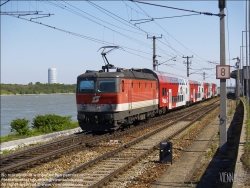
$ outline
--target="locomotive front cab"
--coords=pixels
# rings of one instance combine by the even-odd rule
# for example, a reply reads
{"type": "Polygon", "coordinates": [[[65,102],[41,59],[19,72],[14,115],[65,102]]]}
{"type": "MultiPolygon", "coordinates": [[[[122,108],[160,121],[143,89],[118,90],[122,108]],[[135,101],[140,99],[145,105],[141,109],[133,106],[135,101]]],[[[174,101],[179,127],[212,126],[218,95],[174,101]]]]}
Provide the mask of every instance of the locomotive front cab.
{"type": "Polygon", "coordinates": [[[90,131],[116,130],[118,127],[119,122],[117,120],[119,119],[117,110],[118,102],[118,95],[120,91],[120,78],[115,75],[104,75],[108,73],[101,73],[96,72],[92,73],[86,73],[78,77],[77,81],[76,96],[77,110],[78,114],[77,117],[79,125],[83,130],[90,131]]]}

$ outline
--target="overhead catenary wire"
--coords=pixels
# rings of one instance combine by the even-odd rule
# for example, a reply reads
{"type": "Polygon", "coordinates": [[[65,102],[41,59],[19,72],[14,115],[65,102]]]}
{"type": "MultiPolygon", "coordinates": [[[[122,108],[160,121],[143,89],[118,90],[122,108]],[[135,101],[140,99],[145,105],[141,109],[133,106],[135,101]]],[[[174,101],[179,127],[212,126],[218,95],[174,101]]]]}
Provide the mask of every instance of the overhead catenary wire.
{"type": "Polygon", "coordinates": [[[113,26],[114,27],[116,27],[123,30],[137,34],[145,35],[146,34],[136,32],[134,31],[128,30],[124,28],[119,27],[115,25],[103,20],[96,17],[80,9],[64,1],[63,2],[76,9],[94,18],[98,20],[113,26]]]}
{"type": "Polygon", "coordinates": [[[9,2],[11,0],[7,0],[7,1],[1,4],[0,6],[1,6],[9,2]]]}
{"type": "Polygon", "coordinates": [[[131,11],[133,9],[134,11],[141,14],[142,15],[148,16],[147,15],[140,12],[136,10],[127,4],[124,0],[122,0],[125,5],[131,8],[131,11]]]}
{"type": "Polygon", "coordinates": [[[157,35],[159,35],[154,33],[148,32],[138,27],[124,19],[117,15],[107,10],[102,7],[101,7],[94,3],[88,0],[84,0],[86,1],[97,8],[98,9],[103,12],[104,11],[110,14],[106,14],[108,15],[114,19],[116,19],[110,15],[112,15],[120,19],[128,24],[134,28],[135,28],[143,32],[147,35],[152,36],[152,34],[157,35]]]}
{"type": "Polygon", "coordinates": [[[215,14],[207,12],[203,12],[191,10],[179,8],[167,6],[157,4],[149,3],[140,1],[130,0],[133,2],[145,4],[153,6],[157,6],[159,7],[173,9],[183,11],[195,13],[207,15],[212,16],[220,16],[220,14],[215,14]]]}
{"type": "MultiPolygon", "coordinates": [[[[105,27],[105,28],[117,33],[120,35],[133,41],[141,44],[149,48],[152,48],[151,45],[144,42],[138,40],[134,38],[124,34],[111,28],[104,25],[92,19],[87,17],[87,16],[82,15],[81,13],[77,12],[66,6],[65,5],[63,9],[73,13],[79,16],[89,20],[97,24],[103,26],[101,27],[105,27]]],[[[95,18],[96,19],[100,20],[106,23],[107,23],[109,22],[106,22],[87,13],[85,14],[87,14],[95,18]]],[[[78,8],[74,6],[73,7],[80,11],[84,12],[85,13],[85,12],[78,8]]],[[[125,30],[127,29],[121,28],[119,29],[125,30]]],[[[114,26],[114,25],[109,23],[110,25],[114,26]]],[[[115,27],[117,27],[116,25],[115,27]]]]}
{"type": "MultiPolygon", "coordinates": [[[[129,38],[129,39],[134,41],[145,46],[150,48],[151,49],[152,49],[151,45],[147,44],[143,42],[133,38],[121,33],[114,30],[106,26],[101,24],[102,27],[103,25],[103,27],[113,31],[114,32],[115,32],[127,38],[129,38]]],[[[80,11],[86,13],[83,11],[80,9],[74,6],[69,4],[70,3],[65,3],[75,8],[80,11]]],[[[63,7],[63,9],[68,10],[65,8],[69,8],[68,7],[64,5],[61,3],[60,3],[63,7]]],[[[74,13],[80,16],[78,12],[77,13],[73,12],[74,13]]],[[[161,49],[161,51],[165,53],[165,51],[161,49]]],[[[103,8],[97,5],[95,6],[97,6],[103,9],[103,8]]],[[[87,14],[91,16],[93,16],[87,13],[85,14],[87,14]]],[[[69,9],[73,11],[75,10],[69,9]]],[[[94,21],[94,23],[98,23],[96,22],[94,21]]],[[[89,3],[93,4],[92,2],[89,3]]],[[[94,17],[97,19],[99,18],[94,17]]],[[[126,30],[125,28],[124,30],[126,30]]]]}
{"type": "MultiPolygon", "coordinates": [[[[180,44],[184,47],[186,46],[183,45],[176,39],[166,31],[166,30],[155,21],[154,22],[160,27],[162,28],[160,29],[162,29],[170,36],[174,39],[180,44]]],[[[135,4],[137,6],[146,14],[147,14],[148,17],[151,18],[139,5],[135,4]]],[[[170,47],[170,43],[169,45],[165,45],[169,47],[170,47]]],[[[158,40],[158,41],[162,43],[162,42],[158,40]]],[[[176,49],[175,51],[177,51],[176,49]]],[[[172,47],[172,49],[173,49],[173,48],[172,47]]]]}
{"type": "Polygon", "coordinates": [[[144,19],[130,20],[131,21],[144,21],[145,22],[142,22],[136,23],[134,24],[139,24],[153,21],[159,19],[175,18],[183,17],[197,15],[201,15],[199,14],[188,14],[190,15],[186,15],[172,16],[165,17],[153,18],[149,19],[144,19]],[[144,20],[147,20],[145,21],[144,20]]]}
{"type": "MultiPolygon", "coordinates": [[[[142,53],[148,54],[150,55],[153,53],[149,53],[138,50],[132,49],[133,48],[123,47],[128,49],[125,51],[127,52],[138,56],[139,55],[132,52],[127,51],[129,50],[136,51],[142,53]]],[[[76,33],[70,32],[70,34],[74,34],[73,35],[82,37],[85,35],[81,35],[76,33]]],[[[114,40],[113,43],[110,43],[105,41],[104,40],[105,44],[109,44],[109,45],[114,43],[114,40]]],[[[151,58],[149,59],[150,58],[146,58],[142,56],[139,56],[146,59],[151,60],[151,58]]],[[[167,51],[161,49],[162,52],[166,54],[165,52],[167,51]]],[[[103,43],[103,41],[101,40],[98,41],[101,43],[103,43]]],[[[63,7],[60,5],[60,6],[58,5],[59,8],[63,7]]],[[[97,40],[93,38],[91,38],[94,40],[97,40]]],[[[113,28],[112,31],[114,32],[113,28]]],[[[89,39],[92,37],[87,38],[89,39]]],[[[41,23],[42,22],[38,23],[41,24],[41,23]]],[[[53,28],[53,26],[50,27],[53,28]]],[[[103,27],[107,28],[104,26],[103,26],[103,27]]],[[[33,22],[36,23],[38,22],[33,22]]],[[[162,57],[164,58],[163,55],[162,57]]],[[[85,37],[87,37],[86,35],[85,37]]]]}
{"type": "MultiPolygon", "coordinates": [[[[179,41],[168,32],[159,24],[154,20],[155,23],[162,29],[171,37],[182,46],[192,53],[197,57],[200,57],[198,58],[205,60],[203,61],[208,61],[206,60],[195,53],[188,48],[179,41]]],[[[147,14],[147,15],[150,19],[152,17],[148,15],[139,5],[134,2],[136,2],[138,1],[131,1],[135,3],[135,5],[139,8],[146,14],[147,14]]],[[[158,41],[160,42],[159,39],[158,41]]]]}
{"type": "MultiPolygon", "coordinates": [[[[6,15],[20,19],[34,23],[48,27],[52,29],[53,29],[69,34],[79,37],[95,42],[102,44],[104,43],[106,45],[113,45],[113,43],[109,42],[108,42],[91,37],[90,37],[80,34],[66,30],[62,29],[46,24],[42,23],[43,22],[38,22],[28,19],[25,18],[12,15],[10,15],[6,13],[5,15],[6,15]]],[[[134,49],[124,46],[118,45],[120,44],[114,44],[116,45],[129,50],[136,51],[150,55],[152,55],[152,53],[145,52],[134,49]]],[[[127,52],[146,59],[150,60],[152,59],[141,56],[137,54],[131,53],[133,52],[125,51],[127,52]]]]}
{"type": "MultiPolygon", "coordinates": [[[[118,16],[105,9],[91,2],[87,1],[88,2],[96,7],[97,6],[99,10],[100,9],[101,9],[105,11],[110,13],[111,14],[115,15],[115,16],[119,17],[119,18],[124,20],[125,19],[121,18],[118,16]]],[[[67,4],[79,10],[79,11],[83,11],[81,10],[80,9],[75,7],[76,6],[73,6],[68,3],[67,4]]],[[[66,10],[66,8],[69,8],[61,3],[60,4],[64,7],[62,8],[66,10]]],[[[111,29],[109,28],[108,27],[101,24],[104,28],[111,29]]],[[[161,51],[165,53],[165,50],[160,49],[161,51]]],[[[112,29],[111,28],[112,31],[117,33],[117,31],[115,31],[112,29]]],[[[119,34],[124,35],[122,34],[118,32],[119,34]]],[[[77,15],[80,13],[76,13],[77,15]]],[[[126,36],[124,37],[128,37],[128,38],[130,37],[126,36]]],[[[137,42],[141,44],[143,43],[137,42]]],[[[166,54],[169,56],[171,55],[166,54]]],[[[93,17],[92,14],[91,16],[93,17]]],[[[94,22],[96,23],[95,20],[94,22]]],[[[151,49],[151,44],[150,47],[151,49]]],[[[131,40],[133,40],[132,38],[131,40]]],[[[92,19],[91,20],[92,22],[92,19]]]]}

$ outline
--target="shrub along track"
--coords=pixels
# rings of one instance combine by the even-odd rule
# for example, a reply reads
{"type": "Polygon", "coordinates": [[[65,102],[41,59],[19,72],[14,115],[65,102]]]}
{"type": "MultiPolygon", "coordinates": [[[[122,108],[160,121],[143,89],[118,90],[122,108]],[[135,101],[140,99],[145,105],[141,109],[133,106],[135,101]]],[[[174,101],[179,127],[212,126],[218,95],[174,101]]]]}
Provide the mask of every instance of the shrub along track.
{"type": "MultiPolygon", "coordinates": [[[[142,158],[146,156],[151,153],[154,149],[158,147],[160,142],[169,140],[182,132],[195,122],[202,118],[209,112],[219,105],[217,102],[206,106],[201,107],[203,108],[197,108],[194,110],[190,111],[184,115],[183,112],[181,116],[175,118],[174,117],[175,121],[170,122],[161,127],[156,129],[129,142],[86,163],[62,174],[42,184],[37,187],[48,186],[55,184],[58,186],[64,186],[68,184],[72,186],[91,187],[100,187],[106,184],[116,177],[121,173],[138,162],[142,158]],[[81,172],[81,178],[73,175],[81,172]],[[63,178],[67,178],[66,180],[63,178]]],[[[96,145],[96,143],[89,143],[89,145],[96,145]]]]}
{"type": "Polygon", "coordinates": [[[73,136],[65,139],[50,143],[28,149],[7,155],[1,156],[1,168],[0,170],[1,174],[6,174],[18,172],[29,169],[42,163],[44,163],[57,158],[68,153],[75,151],[82,150],[88,146],[91,145],[112,139],[120,137],[124,135],[129,135],[134,132],[154,126],[161,123],[175,119],[181,115],[194,109],[197,109],[199,105],[201,108],[208,103],[209,104],[214,101],[210,100],[181,110],[172,112],[162,116],[149,120],[149,123],[145,123],[141,125],[133,127],[122,132],[118,131],[111,134],[98,135],[94,136],[90,134],[89,135],[83,134],[73,136]]]}

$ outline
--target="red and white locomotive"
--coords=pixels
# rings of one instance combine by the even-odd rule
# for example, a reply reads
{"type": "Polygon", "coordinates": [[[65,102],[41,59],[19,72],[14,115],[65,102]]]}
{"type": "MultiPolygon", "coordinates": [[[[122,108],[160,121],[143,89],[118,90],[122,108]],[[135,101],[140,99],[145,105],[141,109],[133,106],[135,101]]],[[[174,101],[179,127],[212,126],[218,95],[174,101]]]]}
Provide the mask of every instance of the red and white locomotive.
{"type": "Polygon", "coordinates": [[[193,103],[217,96],[217,88],[216,84],[196,80],[159,71],[156,71],[148,69],[128,69],[130,70],[116,68],[116,72],[105,72],[105,68],[100,71],[86,71],[86,73],[79,75],[77,79],[76,97],[77,109],[77,118],[80,126],[83,130],[90,131],[106,131],[113,130],[124,127],[137,121],[148,119],[155,116],[157,114],[161,115],[172,109],[183,106],[187,106],[193,103]]]}

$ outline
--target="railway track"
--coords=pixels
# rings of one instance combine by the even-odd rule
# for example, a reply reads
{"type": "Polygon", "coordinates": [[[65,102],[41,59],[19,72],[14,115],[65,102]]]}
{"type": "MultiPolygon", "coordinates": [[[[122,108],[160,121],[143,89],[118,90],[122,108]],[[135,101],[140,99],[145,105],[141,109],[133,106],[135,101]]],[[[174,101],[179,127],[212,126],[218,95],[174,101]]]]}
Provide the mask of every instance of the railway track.
{"type": "Polygon", "coordinates": [[[156,129],[155,130],[121,146],[109,152],[102,155],[97,158],[86,163],[62,174],[36,187],[51,186],[63,186],[67,185],[85,187],[101,187],[105,185],[117,176],[139,161],[142,158],[148,155],[158,147],[160,142],[169,140],[180,133],[194,123],[200,119],[213,109],[219,105],[217,104],[213,104],[202,108],[197,109],[181,117],[176,119],[170,123],[168,123],[161,127],[156,129]],[[81,178],[78,176],[74,176],[74,174],[80,174],[81,178]]]}
{"type": "MultiPolygon", "coordinates": [[[[6,174],[14,173],[23,171],[32,167],[59,157],[67,153],[79,150],[88,147],[86,146],[94,145],[102,141],[106,141],[112,139],[118,138],[124,135],[132,133],[139,130],[148,128],[158,124],[167,122],[177,118],[182,114],[198,107],[198,105],[195,105],[188,108],[184,109],[180,111],[175,111],[166,115],[155,118],[149,121],[153,123],[144,124],[137,126],[133,127],[122,132],[116,132],[112,134],[108,134],[96,136],[83,134],[81,135],[75,135],[71,137],[61,140],[43,145],[25,150],[10,154],[2,156],[1,157],[0,172],[6,174]]],[[[187,117],[183,117],[184,119],[188,120],[187,117]]],[[[201,108],[204,108],[203,104],[201,108]]]]}

